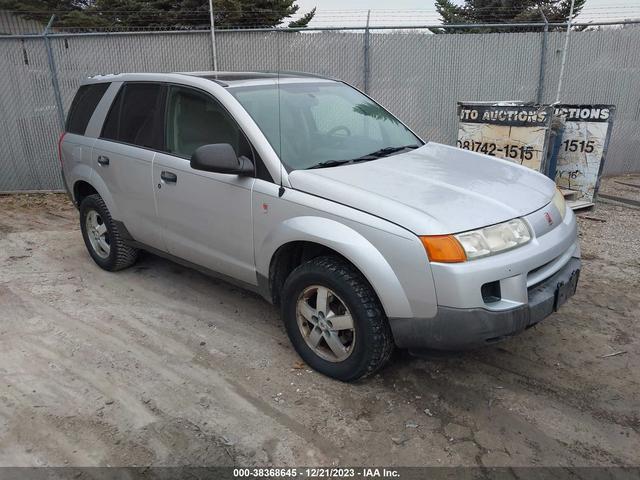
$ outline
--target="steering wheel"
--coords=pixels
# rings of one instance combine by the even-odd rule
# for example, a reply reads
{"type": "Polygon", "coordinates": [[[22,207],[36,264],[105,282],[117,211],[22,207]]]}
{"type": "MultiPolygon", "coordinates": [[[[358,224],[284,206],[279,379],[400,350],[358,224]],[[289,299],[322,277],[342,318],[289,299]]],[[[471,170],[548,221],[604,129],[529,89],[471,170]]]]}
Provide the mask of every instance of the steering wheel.
{"type": "Polygon", "coordinates": [[[328,131],[326,135],[331,136],[340,131],[344,131],[346,135],[344,136],[351,136],[351,131],[348,127],[343,125],[339,125],[339,126],[334,127],[328,131]]]}

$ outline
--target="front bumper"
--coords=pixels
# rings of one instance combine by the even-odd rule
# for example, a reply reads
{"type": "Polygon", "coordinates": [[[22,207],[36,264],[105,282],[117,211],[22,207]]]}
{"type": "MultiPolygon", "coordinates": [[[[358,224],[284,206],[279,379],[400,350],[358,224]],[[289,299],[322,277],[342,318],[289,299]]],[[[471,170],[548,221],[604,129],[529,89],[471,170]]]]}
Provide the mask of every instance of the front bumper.
{"type": "Polygon", "coordinates": [[[401,319],[399,318],[389,320],[396,344],[401,348],[445,350],[464,350],[476,348],[513,336],[534,325],[554,312],[561,303],[574,293],[581,264],[580,258],[573,257],[558,272],[539,283],[527,289],[529,303],[507,310],[494,311],[482,308],[456,308],[439,306],[435,317],[426,319],[414,318],[401,319]],[[559,288],[560,285],[571,285],[571,288],[559,288]]]}

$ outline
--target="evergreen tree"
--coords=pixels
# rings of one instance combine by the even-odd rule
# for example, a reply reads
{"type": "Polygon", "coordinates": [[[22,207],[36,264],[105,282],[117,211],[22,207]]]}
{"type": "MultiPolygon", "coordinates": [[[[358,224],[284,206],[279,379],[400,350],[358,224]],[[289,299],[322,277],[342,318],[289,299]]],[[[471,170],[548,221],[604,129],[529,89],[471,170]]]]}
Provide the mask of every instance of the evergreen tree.
{"type": "MultiPolygon", "coordinates": [[[[76,27],[89,30],[93,28],[148,28],[185,29],[209,25],[209,0],[0,0],[0,9],[16,11],[24,17],[47,23],[52,13],[56,14],[55,28],[76,27]]],[[[295,0],[213,0],[215,21],[218,28],[238,27],[243,28],[280,26],[285,20],[298,12],[299,8],[295,0]]],[[[299,28],[307,26],[315,13],[315,8],[288,25],[299,28]]]]}
{"type": "Polygon", "coordinates": [[[290,22],[288,25],[289,28],[302,28],[307,26],[309,22],[314,16],[316,11],[316,7],[314,7],[314,8],[305,14],[303,15],[297,20],[290,22]]]}
{"type": "MultiPolygon", "coordinates": [[[[571,4],[571,0],[464,0],[463,5],[458,5],[452,0],[435,0],[436,9],[440,15],[444,25],[485,23],[489,24],[512,23],[534,23],[543,22],[542,13],[549,23],[565,23],[569,19],[571,4]]],[[[493,31],[498,32],[508,31],[504,28],[457,29],[433,29],[434,33],[461,33],[480,32],[484,33],[493,31]]],[[[577,16],[587,0],[575,0],[573,18],[577,16]]],[[[518,28],[517,31],[524,31],[533,29],[522,29],[518,28]]]]}

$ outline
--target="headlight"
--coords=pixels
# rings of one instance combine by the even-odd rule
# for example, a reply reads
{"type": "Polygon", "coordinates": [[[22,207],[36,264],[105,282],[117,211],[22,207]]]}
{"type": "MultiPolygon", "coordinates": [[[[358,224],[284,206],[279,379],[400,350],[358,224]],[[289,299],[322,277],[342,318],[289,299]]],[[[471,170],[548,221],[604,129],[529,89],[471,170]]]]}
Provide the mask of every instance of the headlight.
{"type": "Polygon", "coordinates": [[[525,222],[520,219],[514,219],[503,223],[472,231],[462,233],[453,235],[460,243],[464,249],[469,260],[480,258],[502,252],[526,244],[532,239],[528,228],[525,222]]]}
{"type": "Polygon", "coordinates": [[[521,219],[517,218],[503,223],[475,230],[452,235],[420,236],[420,238],[427,251],[430,260],[435,262],[456,263],[488,256],[509,250],[528,243],[532,238],[526,223],[521,219]]]}
{"type": "Polygon", "coordinates": [[[564,220],[566,213],[566,202],[564,197],[560,190],[556,188],[556,191],[552,200],[552,202],[558,210],[560,213],[562,220],[564,220]]]}

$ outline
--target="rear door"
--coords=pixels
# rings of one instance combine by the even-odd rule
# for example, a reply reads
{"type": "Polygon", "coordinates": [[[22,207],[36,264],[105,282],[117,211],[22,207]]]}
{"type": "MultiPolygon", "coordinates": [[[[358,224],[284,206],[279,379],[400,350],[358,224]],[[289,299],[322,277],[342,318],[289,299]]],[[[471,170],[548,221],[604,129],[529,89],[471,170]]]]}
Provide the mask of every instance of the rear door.
{"type": "MultiPolygon", "coordinates": [[[[76,168],[80,165],[91,165],[92,160],[91,153],[95,138],[85,135],[89,122],[102,98],[109,87],[111,83],[96,83],[81,86],[76,94],[69,110],[66,122],[64,136],[61,140],[59,153],[63,171],[63,177],[68,188],[73,188],[74,181],[78,179],[70,176],[71,172],[78,173],[76,168]]],[[[87,180],[89,169],[82,179],[87,180]]]]}
{"type": "Polygon", "coordinates": [[[251,198],[254,177],[198,171],[191,168],[190,157],[197,148],[205,144],[230,143],[237,154],[246,156],[255,162],[252,147],[235,121],[219,102],[210,95],[200,90],[182,86],[170,86],[167,95],[167,108],[165,137],[167,154],[158,153],[155,158],[153,175],[159,216],[164,228],[164,238],[168,251],[175,256],[253,285],[257,283],[254,262],[251,198]]]}
{"type": "Polygon", "coordinates": [[[117,208],[118,221],[123,222],[126,228],[135,240],[161,250],[165,250],[162,238],[161,227],[157,221],[152,176],[152,165],[155,154],[162,146],[165,86],[155,82],[128,82],[122,85],[108,113],[99,138],[94,144],[93,153],[94,169],[106,184],[112,195],[117,208]]]}

